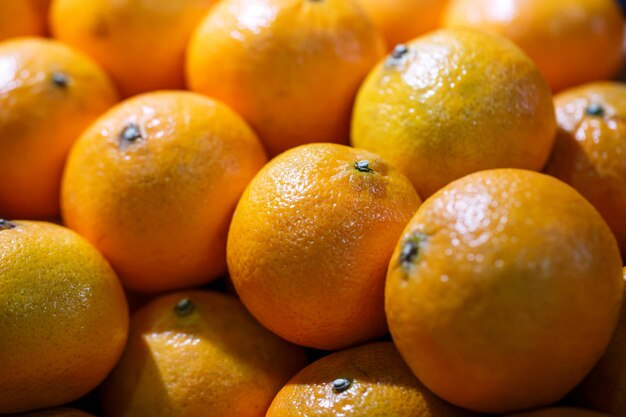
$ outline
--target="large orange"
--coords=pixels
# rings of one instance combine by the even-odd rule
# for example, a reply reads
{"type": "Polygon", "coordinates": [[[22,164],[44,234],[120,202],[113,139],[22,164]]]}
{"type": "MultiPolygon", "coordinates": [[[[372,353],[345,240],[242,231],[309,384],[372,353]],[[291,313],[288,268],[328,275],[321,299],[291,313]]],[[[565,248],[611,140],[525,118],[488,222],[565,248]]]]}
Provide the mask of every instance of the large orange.
{"type": "Polygon", "coordinates": [[[121,286],[109,264],[87,241],[68,229],[48,223],[0,220],[0,340],[0,414],[13,413],[60,405],[76,399],[90,391],[103,380],[121,355],[128,331],[128,310],[121,286]]]}
{"type": "Polygon", "coordinates": [[[596,412],[589,410],[566,407],[554,407],[552,408],[547,408],[535,411],[510,415],[507,417],[611,417],[608,415],[596,412]]]}
{"type": "Polygon", "coordinates": [[[184,84],[183,67],[184,53],[190,34],[216,0],[179,0],[171,1],[115,0],[54,0],[51,7],[51,29],[55,37],[85,52],[101,64],[112,76],[117,83],[123,95],[127,96],[158,89],[182,88],[184,84]]]}
{"type": "Polygon", "coordinates": [[[601,82],[585,85],[562,92],[555,98],[558,132],[555,146],[545,172],[558,178],[573,186],[594,205],[603,216],[611,228],[617,239],[625,260],[626,258],[626,84],[601,82]]]}
{"type": "MultiPolygon", "coordinates": [[[[59,214],[59,192],[64,161],[72,144],[86,127],[102,113],[118,101],[118,95],[108,77],[100,67],[81,53],[57,42],[38,38],[19,38],[0,43],[0,149],[0,216],[15,218],[35,218],[52,217],[59,214]]],[[[22,1],[10,1],[17,4],[22,1]]]]}
{"type": "Polygon", "coordinates": [[[388,342],[378,342],[336,352],[316,361],[301,371],[286,384],[277,395],[265,417],[300,417],[305,416],[330,417],[472,417],[474,413],[456,407],[440,399],[430,392],[418,381],[404,362],[392,343],[388,342]]]}
{"type": "Polygon", "coordinates": [[[378,156],[369,152],[334,144],[310,144],[295,148],[275,158],[259,172],[242,195],[232,220],[228,238],[227,257],[231,279],[243,302],[261,323],[280,336],[297,344],[323,349],[336,349],[383,335],[386,329],[383,301],[385,273],[389,258],[400,233],[419,205],[420,199],[406,178],[378,156]]]}
{"type": "Polygon", "coordinates": [[[353,99],[362,80],[384,53],[384,44],[381,37],[369,19],[349,0],[223,0],[215,6],[195,33],[188,48],[187,71],[190,89],[221,99],[243,115],[257,132],[271,156],[294,146],[314,142],[348,142],[350,115],[353,99]]]}
{"type": "Polygon", "coordinates": [[[400,352],[418,378],[431,390],[452,403],[479,411],[494,413],[514,412],[551,404],[565,395],[589,372],[607,346],[617,321],[622,301],[623,282],[619,252],[615,239],[599,213],[571,187],[550,176],[525,170],[501,169],[476,173],[449,184],[424,203],[404,231],[391,260],[386,285],[386,311],[392,336],[400,352]]]}
{"type": "Polygon", "coordinates": [[[306,364],[303,350],[282,340],[258,324],[237,299],[216,292],[191,291],[159,297],[137,312],[132,319],[128,344],[121,360],[103,386],[102,405],[105,417],[196,417],[200,416],[223,417],[263,417],[273,398],[283,385],[306,364]]]}
{"type": "Polygon", "coordinates": [[[477,29],[492,32],[509,38],[521,47],[536,63],[554,91],[591,81],[608,78],[617,72],[623,59],[624,18],[616,0],[452,0],[445,14],[443,25],[448,27],[477,29]]]}
{"type": "Polygon", "coordinates": [[[30,413],[10,416],[4,416],[7,417],[93,417],[92,415],[73,408],[56,408],[42,411],[38,411],[30,413]]]}
{"type": "Polygon", "coordinates": [[[0,41],[11,38],[21,36],[41,36],[45,34],[47,30],[47,21],[49,0],[0,0],[0,41]]]}
{"type": "Polygon", "coordinates": [[[556,127],[551,93],[545,81],[531,60],[513,44],[505,39],[473,31],[440,30],[417,39],[406,45],[400,45],[372,71],[361,88],[355,106],[352,129],[352,144],[379,154],[400,169],[412,182],[421,196],[426,198],[451,181],[473,172],[493,168],[520,168],[540,170],[547,159],[553,143],[556,127]]]}
{"type": "Polygon", "coordinates": [[[63,218],[67,225],[86,237],[108,258],[126,286],[135,290],[153,292],[198,285],[217,277],[226,270],[226,239],[229,222],[238,199],[247,184],[266,161],[266,156],[256,136],[239,116],[220,102],[189,92],[173,91],[148,93],[129,99],[109,111],[84,132],[73,148],[66,166],[62,192],[63,218]]]}

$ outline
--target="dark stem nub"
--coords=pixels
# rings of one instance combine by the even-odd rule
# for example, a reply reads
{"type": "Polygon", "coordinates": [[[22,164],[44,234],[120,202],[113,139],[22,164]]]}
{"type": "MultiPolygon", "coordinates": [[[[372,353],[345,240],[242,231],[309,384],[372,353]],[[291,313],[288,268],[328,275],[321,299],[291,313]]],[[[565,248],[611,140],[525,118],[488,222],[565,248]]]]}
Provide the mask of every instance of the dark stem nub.
{"type": "Polygon", "coordinates": [[[354,166],[358,171],[363,172],[370,173],[375,171],[370,167],[370,162],[367,160],[363,160],[355,162],[354,166]]]}
{"type": "Polygon", "coordinates": [[[177,315],[181,317],[187,316],[195,310],[195,304],[188,298],[183,298],[175,305],[174,310],[177,315]]]}
{"type": "Polygon", "coordinates": [[[605,111],[602,105],[598,103],[591,103],[587,106],[585,111],[587,115],[591,116],[600,117],[604,116],[605,112],[605,111]]]}
{"type": "Polygon", "coordinates": [[[12,229],[16,227],[17,225],[14,223],[7,220],[1,219],[0,220],[0,231],[3,230],[12,229]]]}
{"type": "Polygon", "coordinates": [[[142,138],[142,136],[140,128],[137,124],[133,123],[128,123],[130,124],[126,125],[120,134],[120,140],[129,142],[133,142],[138,139],[142,138]]]}
{"type": "Polygon", "coordinates": [[[408,47],[404,44],[397,44],[391,54],[391,56],[395,59],[399,59],[406,55],[409,51],[408,47]]]}
{"type": "Polygon", "coordinates": [[[414,263],[418,257],[426,239],[426,235],[422,233],[417,233],[404,241],[400,254],[400,262],[403,268],[406,269],[410,268],[414,263]]]}
{"type": "Polygon", "coordinates": [[[352,381],[350,379],[344,378],[337,378],[339,379],[335,379],[332,383],[332,387],[333,391],[338,392],[342,392],[346,390],[352,385],[352,381]]]}
{"type": "Polygon", "coordinates": [[[70,82],[70,79],[66,73],[58,71],[56,71],[52,73],[52,81],[55,86],[59,87],[64,89],[68,87],[70,82]]]}

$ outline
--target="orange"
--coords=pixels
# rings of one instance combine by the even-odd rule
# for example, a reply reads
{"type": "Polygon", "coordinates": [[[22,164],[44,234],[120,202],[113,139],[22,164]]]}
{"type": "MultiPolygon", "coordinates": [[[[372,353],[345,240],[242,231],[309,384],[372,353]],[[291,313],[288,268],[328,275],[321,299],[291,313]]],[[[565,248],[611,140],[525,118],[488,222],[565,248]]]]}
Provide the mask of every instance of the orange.
{"type": "Polygon", "coordinates": [[[265,417],[299,417],[303,416],[330,417],[469,417],[475,414],[456,407],[440,399],[426,389],[414,376],[404,362],[391,342],[378,342],[333,353],[313,363],[301,371],[284,386],[272,403],[265,417]]]}
{"type": "Polygon", "coordinates": [[[47,16],[49,0],[0,0],[0,41],[14,37],[25,36],[44,36],[47,30],[47,16]]]}
{"type": "Polygon", "coordinates": [[[384,36],[390,49],[399,43],[408,41],[418,36],[433,30],[440,26],[440,20],[447,5],[449,0],[356,0],[362,7],[374,22],[376,26],[384,36]]]}
{"type": "Polygon", "coordinates": [[[87,238],[104,254],[118,272],[123,283],[130,289],[147,292],[156,292],[202,284],[222,274],[226,268],[225,250],[228,225],[238,199],[247,184],[266,161],[266,156],[256,136],[239,116],[220,102],[190,92],[172,91],[148,93],[129,99],[109,111],[88,128],[73,147],[65,170],[62,193],[63,218],[67,225],[87,238]]]}
{"type": "MultiPolygon", "coordinates": [[[[118,101],[118,95],[107,75],[93,62],[82,54],[55,41],[36,38],[21,38],[0,43],[0,149],[0,216],[15,218],[44,218],[59,215],[59,191],[64,161],[72,144],[83,130],[102,113],[118,101]]],[[[10,2],[18,4],[23,0],[10,2]]]]}
{"type": "Polygon", "coordinates": [[[128,96],[159,89],[183,88],[184,84],[183,68],[185,48],[191,33],[216,0],[186,0],[164,1],[120,0],[54,0],[51,7],[51,30],[56,38],[83,51],[101,64],[111,75],[118,85],[123,95],[128,96]]]}
{"type": "Polygon", "coordinates": [[[25,414],[14,415],[13,417],[94,417],[90,414],[88,414],[76,409],[66,408],[57,408],[25,414]]]}
{"type": "Polygon", "coordinates": [[[312,142],[327,142],[348,143],[351,106],[359,85],[367,73],[384,54],[384,43],[381,36],[363,12],[348,0],[223,0],[216,5],[196,31],[189,45],[187,61],[187,80],[191,89],[222,100],[244,116],[259,135],[270,155],[275,155],[291,147],[312,142]]]}
{"type": "Polygon", "coordinates": [[[208,415],[215,417],[263,417],[275,394],[291,377],[305,365],[304,350],[280,339],[258,324],[236,298],[219,293],[203,291],[190,291],[159,297],[137,312],[132,319],[128,344],[121,360],[103,386],[102,405],[105,417],[194,417],[208,415]]]}
{"type": "Polygon", "coordinates": [[[517,414],[513,415],[509,415],[508,417],[611,417],[607,415],[599,413],[589,410],[572,408],[568,407],[555,407],[553,408],[548,408],[540,410],[517,414]]]}
{"type": "Polygon", "coordinates": [[[450,182],[470,173],[491,168],[519,168],[540,170],[546,161],[553,143],[556,127],[551,93],[545,81],[533,63],[516,47],[505,39],[473,31],[439,30],[398,47],[372,71],[359,91],[354,110],[352,130],[352,144],[379,154],[397,167],[410,179],[420,195],[425,198],[450,182]]]}
{"type": "Polygon", "coordinates": [[[560,90],[572,86],[613,76],[619,69],[623,60],[624,19],[616,0],[544,0],[540,1],[528,0],[451,0],[442,23],[446,27],[478,29],[491,32],[509,38],[522,48],[535,62],[553,90],[560,90]]]}
{"type": "Polygon", "coordinates": [[[556,177],[573,186],[594,205],[603,216],[611,228],[617,239],[625,260],[626,258],[626,182],[626,84],[599,81],[562,92],[555,98],[558,132],[555,146],[545,172],[556,177]]]}
{"type": "Polygon", "coordinates": [[[0,335],[0,365],[0,414],[13,413],[60,405],[75,400],[95,388],[111,370],[122,353],[128,330],[128,310],[122,289],[112,269],[102,256],[85,240],[70,230],[50,223],[0,220],[0,335]]]}
{"type": "Polygon", "coordinates": [[[234,287],[245,305],[262,324],[280,336],[297,344],[320,349],[337,349],[383,335],[386,331],[383,298],[385,271],[394,246],[402,230],[420,204],[420,199],[405,177],[375,154],[337,144],[310,144],[295,148],[276,157],[257,174],[240,199],[230,227],[227,250],[228,267],[234,287]]]}
{"type": "Polygon", "coordinates": [[[622,302],[623,282],[620,257],[615,239],[599,213],[573,188],[547,175],[517,169],[499,169],[472,174],[446,186],[423,204],[404,231],[392,257],[387,278],[385,306],[391,335],[400,352],[417,377],[436,394],[456,405],[487,413],[508,413],[548,405],[560,399],[588,374],[606,348],[617,321],[622,302]]]}

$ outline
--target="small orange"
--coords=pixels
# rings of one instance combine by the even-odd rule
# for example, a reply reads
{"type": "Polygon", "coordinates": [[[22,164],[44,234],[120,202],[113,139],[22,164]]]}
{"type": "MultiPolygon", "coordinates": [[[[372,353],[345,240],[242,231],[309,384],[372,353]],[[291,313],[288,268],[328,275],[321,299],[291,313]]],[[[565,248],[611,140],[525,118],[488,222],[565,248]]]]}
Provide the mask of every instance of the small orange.
{"type": "Polygon", "coordinates": [[[555,407],[553,408],[548,408],[540,410],[517,414],[507,416],[509,417],[611,417],[611,416],[589,410],[566,407],[555,407]]]}
{"type": "Polygon", "coordinates": [[[351,107],[359,85],[368,72],[384,54],[384,43],[381,36],[364,13],[349,0],[223,0],[215,6],[197,30],[190,43],[187,57],[187,74],[189,87],[193,90],[222,100],[241,114],[257,132],[271,156],[298,145],[314,142],[348,143],[351,107]]]}
{"type": "Polygon", "coordinates": [[[565,91],[555,97],[558,131],[555,146],[545,172],[558,178],[574,187],[593,204],[604,217],[618,240],[624,260],[626,257],[626,84],[606,82],[598,82],[585,85],[565,91]]]}
{"type": "Polygon", "coordinates": [[[15,218],[44,218],[57,216],[59,212],[59,192],[64,161],[72,144],[86,127],[102,113],[118,101],[118,95],[108,77],[100,67],[84,55],[58,42],[39,38],[20,38],[1,42],[0,47],[0,149],[0,216],[15,218]]]}
{"type": "Polygon", "coordinates": [[[306,364],[304,350],[280,339],[258,324],[237,299],[220,293],[203,291],[191,291],[159,297],[138,311],[132,318],[128,344],[120,362],[102,387],[102,406],[105,417],[196,417],[200,416],[223,417],[262,417],[276,394],[285,383],[306,364]]]}
{"type": "Polygon", "coordinates": [[[4,417],[95,417],[90,414],[88,414],[79,410],[70,408],[56,408],[42,411],[38,411],[30,413],[8,416],[4,417]]]}
{"type": "Polygon", "coordinates": [[[620,256],[615,239],[599,213],[571,187],[550,176],[525,170],[501,169],[471,174],[444,187],[422,205],[405,230],[391,259],[386,286],[386,311],[391,334],[400,352],[417,377],[436,394],[454,404],[481,412],[509,413],[552,404],[577,385],[597,362],[608,344],[618,319],[624,286],[620,256]]]}
{"type": "Polygon", "coordinates": [[[25,36],[42,36],[46,34],[47,30],[47,21],[49,0],[0,0],[0,41],[14,37],[25,36]]]}
{"type": "Polygon", "coordinates": [[[617,1],[612,0],[452,0],[445,14],[443,25],[447,27],[477,29],[491,32],[509,38],[524,50],[535,62],[553,90],[557,91],[569,87],[588,82],[607,78],[617,73],[623,61],[624,20],[617,1]]]}
{"type": "Polygon", "coordinates": [[[148,93],[129,99],[109,111],[87,129],[73,147],[65,170],[62,192],[63,218],[67,225],[87,238],[104,254],[118,272],[123,283],[130,289],[146,292],[155,292],[199,285],[217,277],[226,270],[226,239],[229,222],[238,199],[247,184],[267,160],[258,138],[239,116],[220,102],[190,92],[172,91],[148,93]]]}
{"type": "Polygon", "coordinates": [[[48,223],[0,220],[0,340],[0,414],[20,412],[61,405],[78,398],[95,388],[111,370],[122,353],[128,330],[128,310],[121,286],[109,264],[86,240],[64,227],[48,223]]]}
{"type": "Polygon", "coordinates": [[[458,408],[440,399],[430,392],[418,381],[404,362],[392,343],[388,342],[378,342],[333,353],[309,365],[290,380],[277,395],[265,417],[300,417],[304,416],[331,417],[339,416],[346,417],[472,417],[474,413],[458,408]]]}
{"type": "Polygon", "coordinates": [[[394,168],[373,153],[335,144],[309,144],[292,149],[275,158],[256,175],[240,199],[232,221],[228,237],[227,256],[229,272],[236,290],[245,305],[262,324],[285,339],[298,344],[319,349],[337,349],[383,335],[386,331],[383,298],[385,273],[391,252],[402,230],[420,204],[420,199],[408,180],[394,168]]]}
{"type": "Polygon", "coordinates": [[[379,154],[393,164],[411,180],[421,197],[426,198],[448,183],[470,173],[491,168],[519,168],[540,170],[546,162],[553,143],[556,127],[551,93],[545,81],[531,60],[514,45],[505,39],[473,31],[440,30],[417,39],[406,45],[400,45],[372,71],[359,91],[354,110],[352,130],[352,144],[379,154]]]}
{"type": "Polygon", "coordinates": [[[185,50],[190,34],[216,0],[192,0],[158,1],[126,0],[54,0],[51,7],[51,30],[56,38],[86,53],[102,65],[112,75],[124,97],[159,89],[169,89],[182,88],[184,84],[183,67],[185,50]]]}

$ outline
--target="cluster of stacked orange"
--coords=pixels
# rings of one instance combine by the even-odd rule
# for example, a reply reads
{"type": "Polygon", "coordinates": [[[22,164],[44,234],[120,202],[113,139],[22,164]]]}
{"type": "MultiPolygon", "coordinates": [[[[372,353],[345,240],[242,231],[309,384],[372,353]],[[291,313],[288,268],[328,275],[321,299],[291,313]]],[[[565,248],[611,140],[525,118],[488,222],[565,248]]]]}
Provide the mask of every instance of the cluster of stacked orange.
{"type": "Polygon", "coordinates": [[[531,417],[626,417],[626,313],[622,313],[626,247],[626,85],[611,80],[623,65],[624,20],[615,0],[0,0],[0,414],[40,417],[174,417],[252,417],[317,416],[468,417],[489,414],[531,417]]]}

